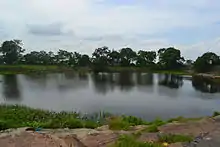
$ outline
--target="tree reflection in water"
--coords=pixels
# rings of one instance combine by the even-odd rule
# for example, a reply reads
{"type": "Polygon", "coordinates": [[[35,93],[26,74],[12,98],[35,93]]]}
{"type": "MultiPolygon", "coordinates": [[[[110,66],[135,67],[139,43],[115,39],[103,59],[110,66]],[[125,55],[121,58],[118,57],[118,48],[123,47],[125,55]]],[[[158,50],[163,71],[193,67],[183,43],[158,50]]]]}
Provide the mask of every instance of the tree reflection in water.
{"type": "Polygon", "coordinates": [[[3,94],[7,102],[8,101],[13,100],[17,100],[17,101],[21,99],[21,95],[19,87],[20,87],[18,82],[17,75],[4,75],[3,78],[3,94]]]}
{"type": "Polygon", "coordinates": [[[215,93],[220,92],[220,84],[215,83],[214,81],[210,79],[197,76],[193,76],[192,79],[192,85],[196,91],[197,90],[205,93],[215,93]]]}
{"type": "Polygon", "coordinates": [[[111,74],[100,73],[98,74],[93,74],[92,77],[93,85],[95,89],[98,93],[106,94],[109,91],[114,89],[113,81],[112,78],[111,74]]]}
{"type": "Polygon", "coordinates": [[[93,74],[92,79],[94,86],[97,92],[105,94],[109,91],[113,91],[116,87],[119,87],[121,91],[128,91],[132,89],[135,85],[133,77],[133,73],[126,72],[123,72],[119,73],[105,73],[93,74]]]}
{"type": "Polygon", "coordinates": [[[161,85],[171,88],[179,89],[178,88],[182,87],[183,83],[183,77],[178,75],[166,74],[162,74],[164,75],[159,75],[159,85],[161,85]]]}
{"type": "Polygon", "coordinates": [[[135,86],[134,79],[133,75],[134,75],[133,73],[129,72],[121,72],[119,75],[118,83],[117,84],[121,87],[119,88],[123,91],[129,91],[135,86]]]}

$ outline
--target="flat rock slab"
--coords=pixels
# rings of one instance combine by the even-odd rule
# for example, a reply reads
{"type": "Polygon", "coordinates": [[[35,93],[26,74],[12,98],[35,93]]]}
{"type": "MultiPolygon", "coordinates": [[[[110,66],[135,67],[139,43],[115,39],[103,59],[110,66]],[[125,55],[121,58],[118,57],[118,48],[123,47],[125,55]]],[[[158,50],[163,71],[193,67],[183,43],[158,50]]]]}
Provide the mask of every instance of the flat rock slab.
{"type": "Polygon", "coordinates": [[[179,134],[191,135],[196,136],[200,135],[201,133],[212,132],[217,128],[218,123],[212,119],[206,119],[199,121],[195,122],[179,123],[173,124],[169,124],[159,127],[159,130],[164,133],[179,134]]]}
{"type": "Polygon", "coordinates": [[[38,133],[36,133],[23,132],[18,135],[13,136],[7,136],[0,138],[0,143],[2,147],[58,147],[62,146],[63,147],[68,147],[64,145],[66,144],[61,143],[59,140],[56,140],[46,135],[36,134],[38,133]]]}

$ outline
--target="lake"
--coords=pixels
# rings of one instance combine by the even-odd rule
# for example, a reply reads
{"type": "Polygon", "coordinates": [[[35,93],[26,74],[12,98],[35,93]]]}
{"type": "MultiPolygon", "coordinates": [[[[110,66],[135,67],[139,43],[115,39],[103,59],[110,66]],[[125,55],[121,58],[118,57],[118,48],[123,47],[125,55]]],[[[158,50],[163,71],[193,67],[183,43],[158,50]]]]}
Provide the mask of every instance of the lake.
{"type": "Polygon", "coordinates": [[[79,111],[85,113],[90,113],[104,111],[116,114],[121,114],[137,116],[148,120],[152,120],[159,117],[163,119],[180,116],[189,117],[196,117],[210,115],[215,111],[220,111],[220,86],[208,81],[195,78],[164,74],[138,73],[133,73],[126,72],[122,73],[80,74],[73,73],[41,74],[19,75],[0,75],[0,102],[3,104],[19,104],[37,108],[59,111],[79,111]]]}

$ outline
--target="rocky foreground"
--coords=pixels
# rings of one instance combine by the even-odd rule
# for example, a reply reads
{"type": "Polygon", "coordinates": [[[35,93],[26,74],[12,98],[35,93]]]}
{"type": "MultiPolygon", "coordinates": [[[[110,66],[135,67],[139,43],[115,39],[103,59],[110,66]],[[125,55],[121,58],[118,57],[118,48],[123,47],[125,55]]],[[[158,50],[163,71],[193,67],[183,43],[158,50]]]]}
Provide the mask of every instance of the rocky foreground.
{"type": "Polygon", "coordinates": [[[0,147],[106,147],[110,146],[116,142],[119,137],[124,134],[130,134],[134,133],[141,132],[137,140],[144,142],[151,142],[149,141],[157,142],[158,138],[158,135],[162,133],[167,134],[176,134],[193,135],[195,138],[195,140],[189,143],[180,143],[170,144],[169,147],[220,147],[220,117],[213,118],[205,118],[201,120],[183,123],[174,122],[174,123],[164,125],[159,127],[159,132],[154,133],[150,133],[142,131],[148,127],[146,126],[137,126],[133,127],[128,131],[115,131],[109,130],[108,126],[103,126],[96,129],[69,129],[43,130],[35,131],[29,128],[21,128],[13,130],[6,130],[0,134],[0,147]]]}

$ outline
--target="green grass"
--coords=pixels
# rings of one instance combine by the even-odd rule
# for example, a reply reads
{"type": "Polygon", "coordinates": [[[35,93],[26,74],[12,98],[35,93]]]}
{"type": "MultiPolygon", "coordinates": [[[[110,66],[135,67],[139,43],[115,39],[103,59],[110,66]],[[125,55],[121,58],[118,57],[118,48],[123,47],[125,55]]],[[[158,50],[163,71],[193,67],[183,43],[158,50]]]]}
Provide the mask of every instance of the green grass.
{"type": "Polygon", "coordinates": [[[117,116],[119,117],[115,117],[109,120],[109,128],[113,130],[127,130],[132,126],[143,125],[147,125],[150,123],[143,120],[140,118],[139,118],[132,116],[117,116]]]}
{"type": "Polygon", "coordinates": [[[137,117],[131,116],[122,116],[122,121],[124,121],[128,123],[133,126],[140,125],[147,125],[150,123],[146,121],[145,121],[142,119],[137,117]]]}
{"type": "Polygon", "coordinates": [[[22,106],[13,106],[1,105],[0,108],[0,130],[4,130],[10,128],[28,127],[32,127],[37,128],[37,127],[48,128],[72,128],[70,129],[77,128],[95,128],[101,125],[103,125],[102,118],[97,116],[90,117],[90,116],[86,117],[78,113],[72,112],[61,112],[59,113],[48,111],[37,109],[33,109],[28,107],[22,106]]]}
{"type": "Polygon", "coordinates": [[[158,132],[159,131],[158,127],[163,125],[167,124],[167,121],[164,121],[158,118],[159,119],[157,119],[153,121],[148,123],[149,126],[145,129],[142,131],[151,132],[158,132]]]}
{"type": "Polygon", "coordinates": [[[182,70],[154,70],[151,72],[155,73],[168,74],[182,75],[193,75],[193,73],[190,73],[186,71],[182,70]]]}
{"type": "Polygon", "coordinates": [[[122,135],[124,136],[121,136],[115,144],[110,147],[162,147],[162,145],[161,144],[153,143],[145,142],[141,142],[137,141],[135,137],[126,135],[122,135]]]}
{"type": "Polygon", "coordinates": [[[193,141],[193,137],[191,136],[182,135],[168,134],[164,134],[166,135],[161,135],[159,136],[159,140],[158,141],[162,143],[165,142],[169,143],[169,144],[173,143],[182,142],[189,142],[193,141]]]}
{"type": "Polygon", "coordinates": [[[109,124],[109,129],[114,130],[128,130],[131,125],[127,122],[122,120],[122,118],[113,118],[115,119],[111,119],[108,124],[109,124]]]}
{"type": "Polygon", "coordinates": [[[152,67],[137,67],[133,66],[129,67],[124,67],[116,66],[114,67],[108,67],[108,70],[111,72],[120,72],[124,71],[137,72],[146,72],[155,73],[170,74],[185,75],[191,75],[193,74],[183,70],[153,70],[152,67]]]}
{"type": "MultiPolygon", "coordinates": [[[[157,119],[151,122],[144,121],[143,119],[132,116],[113,116],[112,114],[104,112],[95,113],[86,115],[84,114],[73,112],[56,112],[30,108],[29,107],[14,105],[0,105],[0,130],[4,130],[9,128],[30,127],[39,128],[37,127],[46,128],[50,128],[54,129],[57,128],[96,128],[102,125],[109,125],[109,128],[113,130],[127,130],[132,129],[132,126],[142,125],[146,125],[146,129],[142,131],[153,132],[159,132],[158,127],[171,122],[176,121],[180,122],[195,121],[201,118],[188,118],[179,117],[171,119],[167,121],[164,121],[160,119],[157,119]]],[[[214,112],[213,116],[220,115],[220,112],[214,112]]]]}
{"type": "Polygon", "coordinates": [[[144,130],[143,131],[154,133],[152,132],[158,132],[159,130],[157,125],[151,125],[149,126],[144,130]]]}
{"type": "Polygon", "coordinates": [[[69,68],[56,66],[54,65],[0,65],[0,74],[19,74],[23,73],[40,72],[59,72],[63,71],[70,70],[69,68]]]}

